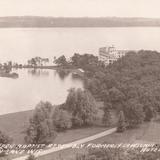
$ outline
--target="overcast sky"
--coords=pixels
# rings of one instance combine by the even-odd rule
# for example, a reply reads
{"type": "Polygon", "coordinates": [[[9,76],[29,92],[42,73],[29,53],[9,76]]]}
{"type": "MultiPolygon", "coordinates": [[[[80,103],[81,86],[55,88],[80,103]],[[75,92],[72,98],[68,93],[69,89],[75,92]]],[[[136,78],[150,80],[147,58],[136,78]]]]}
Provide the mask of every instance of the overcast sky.
{"type": "Polygon", "coordinates": [[[30,15],[39,16],[70,17],[86,17],[84,16],[93,17],[105,16],[136,17],[156,17],[160,18],[160,0],[0,0],[0,16],[19,16],[30,15]]]}

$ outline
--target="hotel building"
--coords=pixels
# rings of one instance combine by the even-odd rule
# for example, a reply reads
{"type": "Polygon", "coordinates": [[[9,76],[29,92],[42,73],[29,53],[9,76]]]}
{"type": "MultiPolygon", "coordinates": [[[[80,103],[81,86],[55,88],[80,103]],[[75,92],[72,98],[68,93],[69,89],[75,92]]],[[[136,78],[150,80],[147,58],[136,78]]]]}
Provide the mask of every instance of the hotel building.
{"type": "Polygon", "coordinates": [[[113,45],[111,46],[103,47],[99,49],[99,60],[103,62],[104,62],[104,63],[106,66],[113,63],[113,62],[122,57],[126,55],[127,51],[128,52],[132,50],[117,50],[113,45]]]}

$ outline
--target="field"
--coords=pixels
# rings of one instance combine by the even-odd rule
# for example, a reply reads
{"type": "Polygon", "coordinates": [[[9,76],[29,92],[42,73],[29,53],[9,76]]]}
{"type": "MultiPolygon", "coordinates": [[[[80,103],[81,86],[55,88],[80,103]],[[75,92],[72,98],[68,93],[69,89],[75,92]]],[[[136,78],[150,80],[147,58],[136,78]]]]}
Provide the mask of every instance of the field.
{"type": "Polygon", "coordinates": [[[23,142],[23,138],[24,136],[22,132],[25,130],[25,127],[28,123],[28,121],[30,117],[31,116],[33,111],[30,110],[30,111],[19,112],[11,114],[1,115],[0,118],[0,130],[4,131],[6,134],[13,138],[14,142],[17,143],[21,143],[23,142]]]}
{"type": "MultiPolygon", "coordinates": [[[[100,143],[108,143],[112,144],[127,143],[143,143],[141,144],[150,143],[160,143],[160,121],[158,120],[150,122],[149,122],[142,124],[139,128],[128,130],[123,133],[115,133],[90,142],[89,143],[99,144],[100,143]]],[[[76,153],[77,154],[86,152],[88,151],[84,148],[82,149],[69,149],[65,150],[55,153],[50,154],[42,157],[39,157],[38,160],[75,160],[76,153]]]]}
{"type": "MultiPolygon", "coordinates": [[[[133,129],[128,130],[123,133],[114,133],[112,134],[90,142],[88,143],[96,143],[94,144],[103,143],[160,143],[160,119],[158,119],[151,122],[147,122],[141,125],[139,128],[133,129]]],[[[4,131],[8,134],[13,137],[15,143],[24,143],[23,138],[24,140],[24,136],[23,132],[33,111],[27,111],[23,112],[10,114],[0,116],[0,129],[4,131]]],[[[100,126],[96,126],[87,128],[76,129],[72,129],[65,132],[58,133],[58,135],[54,141],[54,143],[62,144],[67,143],[83,138],[90,136],[103,131],[107,129],[108,128],[100,126]]],[[[78,153],[83,153],[87,151],[84,147],[83,149],[68,149],[41,157],[37,158],[40,160],[72,160],[72,157],[78,153]]],[[[99,117],[102,116],[102,113],[99,109],[99,114],[98,112],[99,117]]],[[[99,107],[103,104],[99,105],[99,107]]]]}

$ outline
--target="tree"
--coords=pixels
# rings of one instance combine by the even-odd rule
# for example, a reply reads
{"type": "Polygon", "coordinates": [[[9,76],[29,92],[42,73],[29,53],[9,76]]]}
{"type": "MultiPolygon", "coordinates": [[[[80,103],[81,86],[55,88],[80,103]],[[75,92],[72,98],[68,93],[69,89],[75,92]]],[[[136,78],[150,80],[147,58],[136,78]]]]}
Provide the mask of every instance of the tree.
{"type": "Polygon", "coordinates": [[[58,131],[63,131],[72,127],[72,122],[71,118],[72,118],[70,114],[66,111],[62,109],[58,109],[60,108],[56,109],[55,110],[53,114],[53,118],[52,116],[53,120],[53,123],[58,131]]]}
{"type": "Polygon", "coordinates": [[[25,141],[28,143],[48,143],[50,142],[50,138],[55,138],[56,134],[55,129],[53,125],[52,119],[51,119],[53,107],[49,102],[40,102],[36,107],[33,114],[32,118],[30,119],[28,129],[27,127],[26,132],[25,141]]]}
{"type": "Polygon", "coordinates": [[[124,94],[118,89],[114,87],[110,89],[109,92],[109,97],[112,103],[113,101],[113,103],[116,102],[120,102],[124,100],[125,98],[124,94]]]}
{"type": "Polygon", "coordinates": [[[35,67],[36,65],[37,67],[37,63],[35,59],[35,58],[33,58],[30,60],[30,64],[35,67]]]}
{"type": "Polygon", "coordinates": [[[80,89],[74,90],[76,89],[71,89],[69,92],[65,105],[65,109],[70,113],[71,113],[72,117],[72,123],[74,127],[90,125],[93,124],[96,118],[96,104],[95,100],[91,94],[91,93],[85,90],[80,89]]]}
{"type": "Polygon", "coordinates": [[[68,64],[65,56],[63,55],[58,58],[53,61],[58,65],[63,66],[65,66],[67,64],[68,64]]]}
{"type": "MultiPolygon", "coordinates": [[[[155,51],[147,51],[143,50],[138,52],[130,52],[125,55],[127,56],[122,57],[112,64],[104,68],[100,67],[95,68],[91,65],[87,66],[87,60],[86,55],[80,56],[82,55],[77,54],[72,58],[74,65],[80,65],[84,67],[90,74],[84,74],[87,76],[85,84],[85,87],[93,94],[95,98],[102,100],[103,102],[107,101],[107,102],[111,103],[112,109],[115,109],[117,111],[123,110],[125,117],[129,127],[136,127],[144,121],[142,120],[150,121],[160,110],[160,54],[155,51]],[[86,59],[84,62],[82,57],[85,57],[86,59]],[[94,71],[93,73],[92,68],[94,71]]],[[[88,59],[92,58],[88,56],[88,59]]]]}
{"type": "Polygon", "coordinates": [[[28,66],[31,66],[32,64],[31,60],[28,60],[27,62],[28,66]]]}
{"type": "Polygon", "coordinates": [[[40,57],[36,57],[34,58],[36,65],[37,66],[41,66],[42,64],[42,58],[40,57]]]}
{"type": "Polygon", "coordinates": [[[117,132],[124,132],[126,129],[126,125],[124,113],[122,110],[119,112],[119,120],[118,121],[117,132]]]}
{"type": "Polygon", "coordinates": [[[46,63],[49,63],[49,59],[47,58],[41,58],[41,65],[44,65],[46,66],[46,63]],[[43,63],[44,63],[45,64],[43,64],[43,63]]]}
{"type": "Polygon", "coordinates": [[[109,103],[104,103],[105,107],[103,109],[104,113],[103,118],[103,124],[106,126],[110,126],[112,122],[111,108],[111,104],[109,103]]]}
{"type": "Polygon", "coordinates": [[[5,72],[8,73],[10,73],[12,69],[13,68],[6,63],[4,63],[3,67],[5,72]]]}
{"type": "Polygon", "coordinates": [[[151,120],[154,116],[154,110],[152,106],[145,106],[144,110],[145,114],[145,119],[143,120],[147,121],[151,121],[151,120]]]}
{"type": "Polygon", "coordinates": [[[128,125],[129,128],[133,128],[136,127],[144,121],[144,117],[145,117],[143,109],[143,105],[138,102],[138,101],[134,99],[129,99],[131,100],[128,100],[124,109],[125,116],[127,121],[128,125]]]}
{"type": "Polygon", "coordinates": [[[123,106],[123,104],[125,100],[125,95],[122,93],[124,92],[122,92],[118,89],[114,87],[110,89],[109,88],[109,93],[108,98],[110,102],[111,103],[113,108],[119,110],[121,110],[123,106]]]}

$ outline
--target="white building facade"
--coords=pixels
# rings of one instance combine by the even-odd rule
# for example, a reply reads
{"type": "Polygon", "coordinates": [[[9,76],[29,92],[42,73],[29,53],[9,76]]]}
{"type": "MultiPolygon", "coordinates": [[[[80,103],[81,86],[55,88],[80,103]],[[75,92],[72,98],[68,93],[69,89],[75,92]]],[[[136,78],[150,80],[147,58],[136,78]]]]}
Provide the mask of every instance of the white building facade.
{"type": "Polygon", "coordinates": [[[131,50],[117,50],[113,45],[111,46],[103,47],[99,49],[99,60],[103,62],[104,62],[104,63],[106,66],[113,63],[113,62],[126,55],[126,53],[130,51],[131,50]]]}

